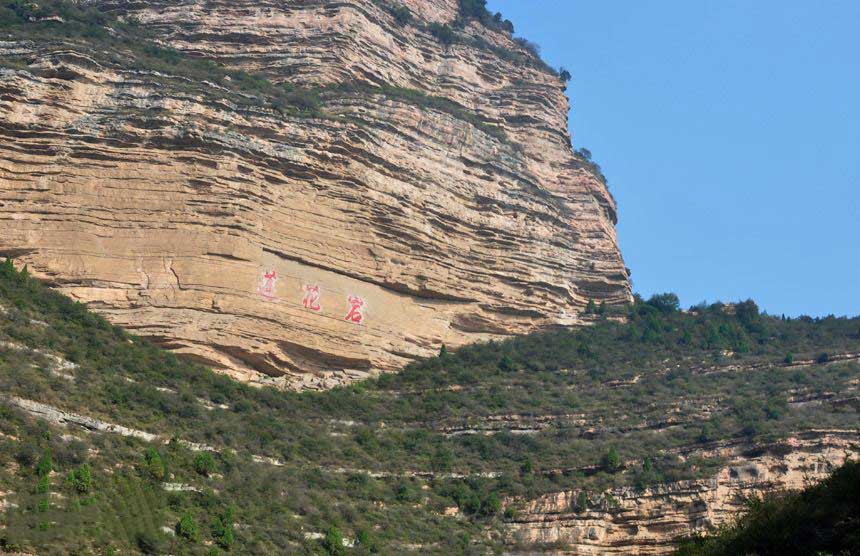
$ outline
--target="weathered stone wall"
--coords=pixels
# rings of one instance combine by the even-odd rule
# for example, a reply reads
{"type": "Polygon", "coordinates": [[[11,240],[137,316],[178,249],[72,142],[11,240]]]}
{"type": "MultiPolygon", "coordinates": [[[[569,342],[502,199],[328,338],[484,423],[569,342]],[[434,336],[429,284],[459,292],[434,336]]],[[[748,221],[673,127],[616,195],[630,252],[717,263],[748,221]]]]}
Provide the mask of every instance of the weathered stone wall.
{"type": "Polygon", "coordinates": [[[696,450],[695,456],[722,456],[729,462],[712,479],[681,481],[639,491],[632,488],[615,489],[610,496],[590,494],[588,509],[577,507],[582,495],[576,491],[558,492],[525,502],[519,515],[510,523],[511,543],[531,548],[512,550],[511,554],[531,554],[534,547],[541,547],[541,552],[560,555],[649,554],[667,554],[673,552],[676,538],[711,531],[718,526],[732,522],[743,511],[748,498],[783,489],[801,489],[822,479],[847,459],[860,455],[860,437],[856,430],[844,431],[809,431],[797,434],[779,445],[778,453],[747,454],[749,447],[744,443],[723,442],[708,450],[696,450]]]}
{"type": "MultiPolygon", "coordinates": [[[[390,83],[450,98],[503,130],[505,138],[490,134],[450,112],[373,93],[325,94],[322,118],[288,117],[270,109],[233,102],[213,83],[190,83],[179,78],[114,66],[73,44],[0,43],[0,56],[25,59],[27,68],[0,71],[0,250],[120,325],[248,381],[295,387],[325,387],[381,370],[393,370],[414,357],[433,354],[444,341],[448,346],[555,325],[574,325],[588,299],[622,302],[630,298],[629,282],[615,241],[615,204],[602,182],[571,153],[566,126],[567,101],[557,78],[535,67],[506,61],[490,50],[459,44],[445,47],[421,29],[397,27],[389,14],[372,2],[248,2],[105,4],[123,17],[136,17],[178,49],[288,81],[305,84],[390,83]]],[[[412,3],[416,16],[427,21],[452,19],[454,1],[412,3]]],[[[514,48],[507,36],[472,27],[465,31],[514,48]]]]}

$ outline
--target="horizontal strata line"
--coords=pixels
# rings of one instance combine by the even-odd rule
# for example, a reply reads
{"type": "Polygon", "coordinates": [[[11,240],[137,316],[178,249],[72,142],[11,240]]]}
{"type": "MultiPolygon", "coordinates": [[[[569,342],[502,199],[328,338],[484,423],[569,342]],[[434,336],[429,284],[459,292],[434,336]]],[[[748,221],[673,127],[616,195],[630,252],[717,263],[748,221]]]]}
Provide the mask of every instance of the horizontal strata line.
{"type": "MultiPolygon", "coordinates": [[[[61,425],[71,424],[79,426],[88,432],[100,432],[116,434],[127,437],[135,437],[146,441],[168,444],[176,437],[155,434],[71,412],[66,411],[47,404],[14,396],[0,396],[1,400],[37,418],[61,425]]],[[[337,474],[364,474],[376,478],[440,478],[455,479],[475,477],[492,478],[500,476],[501,472],[458,473],[454,472],[440,473],[429,471],[408,470],[399,472],[379,471],[352,468],[316,466],[325,471],[337,474]]],[[[192,451],[228,451],[234,454],[238,454],[237,450],[216,447],[179,439],[178,443],[192,451]]],[[[251,454],[251,459],[256,463],[265,464],[282,468],[286,463],[274,457],[251,454]]]]}

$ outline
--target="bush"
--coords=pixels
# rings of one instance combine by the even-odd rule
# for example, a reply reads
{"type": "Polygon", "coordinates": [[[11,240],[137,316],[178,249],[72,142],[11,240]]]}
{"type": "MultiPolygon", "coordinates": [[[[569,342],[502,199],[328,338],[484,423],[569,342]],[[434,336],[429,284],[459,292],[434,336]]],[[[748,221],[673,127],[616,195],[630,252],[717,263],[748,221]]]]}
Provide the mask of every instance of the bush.
{"type": "Polygon", "coordinates": [[[53,464],[51,452],[47,447],[43,452],[42,456],[37,464],[36,469],[37,476],[40,478],[44,478],[48,476],[53,470],[53,464]]]}
{"type": "Polygon", "coordinates": [[[215,516],[212,526],[212,533],[213,539],[218,546],[225,550],[230,550],[235,543],[235,533],[233,525],[234,517],[233,507],[229,507],[221,513],[215,516]]]}
{"type": "Polygon", "coordinates": [[[603,457],[602,462],[602,468],[606,471],[610,473],[614,473],[618,472],[621,468],[621,462],[620,457],[618,453],[614,448],[610,448],[607,452],[603,457]]]}
{"type": "Polygon", "coordinates": [[[498,367],[501,372],[513,372],[517,370],[517,369],[511,357],[506,354],[499,359],[498,367]]]}
{"type": "Polygon", "coordinates": [[[486,0],[460,0],[459,3],[461,16],[465,18],[473,18],[482,21],[490,16],[486,6],[486,0]]]}
{"type": "Polygon", "coordinates": [[[441,24],[434,22],[429,26],[429,30],[432,35],[444,45],[451,45],[456,39],[456,35],[451,27],[446,24],[441,24]]]}
{"type": "Polygon", "coordinates": [[[196,542],[199,538],[199,528],[193,516],[188,513],[183,513],[180,518],[175,527],[175,531],[178,536],[192,542],[196,542]]]}
{"type": "Polygon", "coordinates": [[[406,25],[412,21],[412,13],[407,7],[403,6],[397,6],[392,8],[391,12],[396,22],[401,25],[406,25]]]}
{"type": "Polygon", "coordinates": [[[344,546],[344,542],[343,537],[339,529],[335,525],[328,528],[322,541],[322,545],[327,554],[331,556],[340,556],[346,553],[344,546]]]}
{"type": "Polygon", "coordinates": [[[571,74],[566,68],[562,67],[558,70],[559,79],[563,82],[561,83],[567,83],[572,79],[572,75],[571,74]]]}
{"type": "Polygon", "coordinates": [[[88,464],[82,464],[80,467],[70,472],[67,480],[74,490],[80,494],[88,494],[92,488],[93,484],[91,469],[88,464]]]}
{"type": "Polygon", "coordinates": [[[358,546],[368,553],[379,553],[379,548],[378,543],[370,531],[366,529],[360,529],[356,534],[356,542],[358,546]]]}
{"type": "Polygon", "coordinates": [[[480,514],[485,517],[491,517],[497,515],[501,510],[501,501],[495,492],[491,492],[481,503],[480,508],[480,514]]]}
{"type": "Polygon", "coordinates": [[[163,459],[160,453],[154,448],[148,448],[144,454],[144,473],[153,480],[158,481],[163,481],[166,476],[166,467],[163,459]]]}
{"type": "Polygon", "coordinates": [[[195,471],[200,475],[208,477],[216,471],[216,463],[214,457],[208,452],[200,452],[195,457],[193,463],[195,471]]]}
{"type": "Polygon", "coordinates": [[[135,542],[143,554],[148,555],[156,555],[161,553],[163,543],[158,537],[151,533],[147,532],[140,532],[135,535],[135,542]]]}
{"type": "Polygon", "coordinates": [[[540,58],[541,47],[538,44],[521,37],[518,37],[513,40],[517,45],[529,52],[532,56],[536,58],[540,58]]]}
{"type": "Polygon", "coordinates": [[[656,294],[647,300],[647,304],[657,309],[661,312],[665,314],[677,312],[680,306],[679,297],[673,293],[665,293],[663,294],[656,294]]]}

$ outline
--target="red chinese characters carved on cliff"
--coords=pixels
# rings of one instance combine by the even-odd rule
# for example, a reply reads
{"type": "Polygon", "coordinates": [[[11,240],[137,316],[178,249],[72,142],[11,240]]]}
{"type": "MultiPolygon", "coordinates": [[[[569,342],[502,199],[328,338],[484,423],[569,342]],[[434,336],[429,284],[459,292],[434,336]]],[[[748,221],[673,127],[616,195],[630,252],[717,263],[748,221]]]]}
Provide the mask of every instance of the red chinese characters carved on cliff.
{"type": "Polygon", "coordinates": [[[358,324],[362,323],[364,318],[363,309],[365,302],[362,298],[354,295],[348,295],[348,302],[350,309],[344,320],[358,324]]]}
{"type": "Polygon", "coordinates": [[[317,312],[321,311],[320,298],[320,286],[316,284],[312,285],[309,284],[304,286],[305,293],[302,302],[303,306],[308,309],[317,312]]]}
{"type": "Polygon", "coordinates": [[[260,284],[257,291],[267,300],[275,300],[275,290],[277,278],[277,272],[274,270],[267,270],[263,272],[260,280],[260,284]]]}

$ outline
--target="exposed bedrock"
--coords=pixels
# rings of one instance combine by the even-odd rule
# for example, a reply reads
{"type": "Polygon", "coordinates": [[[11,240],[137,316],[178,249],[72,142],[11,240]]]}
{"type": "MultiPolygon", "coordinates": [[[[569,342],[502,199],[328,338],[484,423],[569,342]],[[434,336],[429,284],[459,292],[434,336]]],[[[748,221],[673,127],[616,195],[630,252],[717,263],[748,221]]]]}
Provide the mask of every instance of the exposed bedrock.
{"type": "MultiPolygon", "coordinates": [[[[589,299],[617,303],[629,300],[630,286],[615,237],[615,205],[600,178],[571,151],[567,129],[567,101],[558,78],[539,68],[507,61],[491,50],[461,44],[445,47],[423,30],[398,28],[389,14],[372,2],[138,3],[109,5],[123,17],[134,17],[157,30],[167,45],[282,80],[327,85],[343,83],[393,84],[448,98],[504,133],[493,133],[455,111],[365,90],[323,95],[322,117],[286,116],[269,108],[237,102],[214,83],[195,83],[173,76],[116,66],[72,43],[38,44],[18,40],[0,43],[0,55],[26,60],[26,69],[0,69],[0,250],[116,323],[244,380],[298,388],[320,388],[383,371],[449,346],[560,325],[575,325],[589,299]]],[[[453,2],[410,2],[419,21],[446,21],[453,16],[453,2]]],[[[471,26],[464,31],[515,49],[508,36],[471,26]]]]}
{"type": "Polygon", "coordinates": [[[846,460],[860,455],[860,439],[856,430],[818,430],[799,433],[769,448],[754,450],[744,443],[722,442],[707,450],[698,449],[690,455],[726,458],[727,464],[710,479],[678,481],[640,490],[630,487],[599,494],[576,491],[559,492],[521,502],[521,512],[508,524],[512,542],[528,549],[512,550],[510,554],[532,554],[534,548],[540,547],[540,552],[559,555],[648,554],[668,554],[673,552],[677,538],[712,531],[717,527],[731,523],[743,512],[748,498],[779,490],[801,489],[823,479],[846,460]]]}

